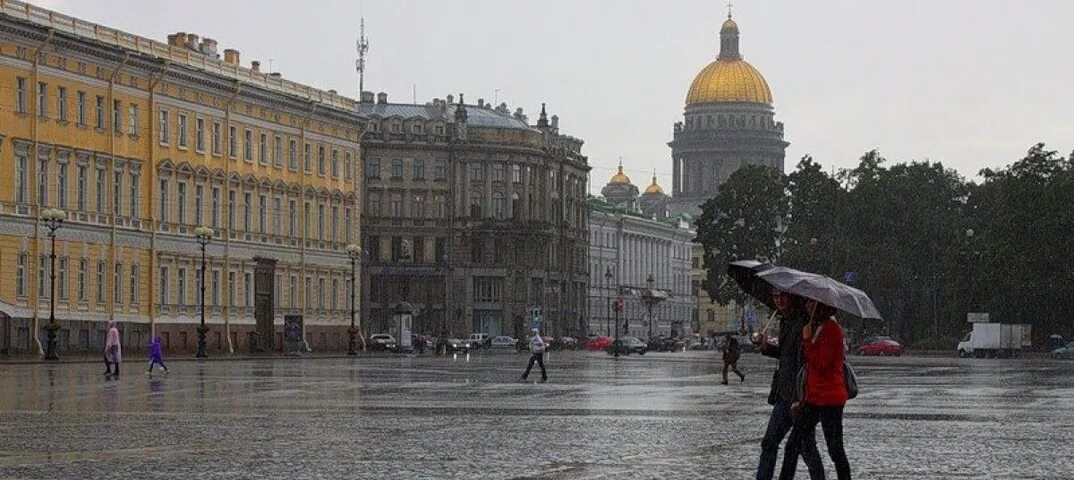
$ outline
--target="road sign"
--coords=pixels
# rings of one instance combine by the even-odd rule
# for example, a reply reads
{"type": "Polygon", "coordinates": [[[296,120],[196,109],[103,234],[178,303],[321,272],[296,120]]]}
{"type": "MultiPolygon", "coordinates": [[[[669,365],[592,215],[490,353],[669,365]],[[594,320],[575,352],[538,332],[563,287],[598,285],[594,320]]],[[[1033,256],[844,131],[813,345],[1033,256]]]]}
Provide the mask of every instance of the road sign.
{"type": "Polygon", "coordinates": [[[972,323],[989,323],[990,321],[989,313],[985,312],[968,312],[967,315],[967,322],[972,323]]]}

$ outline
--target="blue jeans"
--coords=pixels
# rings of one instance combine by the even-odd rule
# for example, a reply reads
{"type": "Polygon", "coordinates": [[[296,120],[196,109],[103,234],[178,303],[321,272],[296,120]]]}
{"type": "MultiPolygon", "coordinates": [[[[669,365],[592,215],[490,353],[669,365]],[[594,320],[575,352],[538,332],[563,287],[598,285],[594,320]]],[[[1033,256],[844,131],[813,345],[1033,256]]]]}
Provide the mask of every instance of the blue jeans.
{"type": "MultiPolygon", "coordinates": [[[[790,402],[778,401],[773,408],[761,446],[762,450],[756,476],[756,480],[771,480],[773,477],[780,443],[790,430],[794,423],[790,410],[790,402]]],[[[823,465],[815,441],[803,441],[799,444],[792,445],[788,443],[785,452],[780,478],[793,478],[797,465],[797,460],[799,453],[811,471],[818,471],[823,472],[823,465]]]]}

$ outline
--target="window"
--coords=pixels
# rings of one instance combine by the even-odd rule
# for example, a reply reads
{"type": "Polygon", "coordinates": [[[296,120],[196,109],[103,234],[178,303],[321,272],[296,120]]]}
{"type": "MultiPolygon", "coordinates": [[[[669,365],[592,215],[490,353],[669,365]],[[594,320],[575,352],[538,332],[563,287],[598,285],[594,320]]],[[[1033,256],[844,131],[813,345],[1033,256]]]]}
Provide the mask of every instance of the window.
{"type": "Polygon", "coordinates": [[[28,258],[27,253],[21,252],[17,255],[16,272],[16,297],[24,297],[27,295],[26,288],[26,274],[28,258]]]}
{"type": "Polygon", "coordinates": [[[82,258],[79,262],[79,267],[77,275],[77,299],[82,302],[87,300],[86,286],[88,265],[88,259],[82,258]]]}
{"type": "Polygon", "coordinates": [[[253,274],[247,271],[244,275],[244,289],[245,307],[253,307],[253,274]]]}
{"type": "Polygon", "coordinates": [[[66,87],[58,87],[57,96],[57,106],[58,120],[65,122],[68,120],[67,101],[67,91],[66,87]]]}
{"type": "Polygon", "coordinates": [[[236,194],[235,190],[229,190],[228,195],[227,217],[228,221],[227,227],[232,230],[235,228],[235,224],[234,220],[235,216],[236,194]]]}
{"type": "Polygon", "coordinates": [[[196,185],[195,188],[194,220],[194,225],[200,226],[203,225],[203,219],[202,215],[203,205],[203,185],[196,185]]]}
{"type": "Polygon", "coordinates": [[[105,111],[104,113],[105,105],[104,107],[105,97],[97,95],[99,96],[96,96],[95,109],[96,116],[95,125],[97,129],[103,130],[105,127],[105,111]]]}
{"type": "Polygon", "coordinates": [[[380,164],[379,159],[368,159],[366,167],[366,178],[380,178],[380,164]]]}
{"type": "Polygon", "coordinates": [[[511,218],[521,218],[522,214],[522,210],[521,197],[517,192],[513,192],[511,196],[511,218]]]}
{"type": "Polygon", "coordinates": [[[294,237],[298,237],[297,227],[296,210],[296,200],[289,200],[289,229],[288,231],[290,236],[294,237]]]}
{"type": "Polygon", "coordinates": [[[517,165],[512,165],[512,181],[515,183],[522,183],[521,172],[521,166],[516,164],[517,165]]]}
{"type": "Polygon", "coordinates": [[[275,197],[273,200],[273,235],[279,236],[281,234],[280,229],[281,213],[281,206],[282,202],[280,197],[275,197]]]}
{"type": "Polygon", "coordinates": [[[37,112],[39,117],[47,117],[47,84],[43,82],[39,82],[38,87],[37,112]]]}
{"type": "Polygon", "coordinates": [[[317,307],[319,310],[323,310],[325,306],[324,296],[325,290],[325,278],[318,278],[318,291],[317,295],[318,299],[317,303],[317,307]]]}
{"type": "Polygon", "coordinates": [[[96,184],[96,211],[99,213],[105,213],[105,178],[106,172],[102,169],[97,169],[96,184]]]}
{"type": "Polygon", "coordinates": [[[114,185],[113,192],[114,196],[113,201],[113,214],[117,217],[121,216],[123,184],[123,171],[118,172],[114,172],[114,185]]]}
{"type": "Polygon", "coordinates": [[[38,179],[38,183],[39,205],[48,205],[48,165],[47,161],[41,161],[39,164],[38,179]]]}
{"type": "Polygon", "coordinates": [[[318,175],[326,175],[326,171],[325,146],[318,146],[318,159],[317,157],[318,165],[318,175]]]}
{"type": "Polygon", "coordinates": [[[434,131],[435,135],[442,136],[445,134],[445,127],[442,125],[437,125],[434,127],[434,131]]]}
{"type": "Polygon", "coordinates": [[[400,159],[396,159],[392,161],[391,168],[391,174],[392,178],[402,178],[403,174],[403,161],[400,159]]]}
{"type": "Polygon", "coordinates": [[[400,133],[401,131],[401,125],[398,123],[393,123],[390,127],[391,134],[392,133],[400,133]]]}
{"type": "Polygon", "coordinates": [[[500,163],[494,163],[492,167],[492,176],[493,176],[492,180],[496,182],[504,182],[504,165],[500,163]]]}
{"type": "Polygon", "coordinates": [[[282,139],[279,135],[274,137],[273,154],[273,162],[275,167],[280,168],[283,166],[282,159],[282,139]]]}
{"type": "Polygon", "coordinates": [[[474,277],[474,300],[478,302],[500,302],[502,299],[503,283],[503,279],[498,277],[474,277]]]}
{"type": "Polygon", "coordinates": [[[338,232],[338,206],[331,206],[331,239],[334,243],[339,241],[338,232]]]}
{"type": "Polygon", "coordinates": [[[122,283],[123,268],[122,263],[115,263],[114,276],[113,288],[114,294],[114,302],[118,304],[122,304],[122,290],[123,292],[122,283]]]}
{"type": "Polygon", "coordinates": [[[304,143],[304,170],[307,172],[312,172],[312,162],[311,145],[308,143],[304,143]]]}
{"type": "Polygon", "coordinates": [[[344,241],[349,243],[351,239],[352,221],[352,211],[349,207],[345,209],[345,233],[344,231],[345,240],[344,241]]]}
{"type": "Polygon", "coordinates": [[[436,263],[441,263],[446,261],[446,238],[435,238],[435,250],[434,254],[436,263]]]}
{"type": "Polygon", "coordinates": [[[106,266],[105,261],[101,260],[97,261],[96,276],[96,294],[95,298],[98,303],[104,303],[105,299],[105,270],[106,266]]]}
{"type": "Polygon", "coordinates": [[[228,272],[228,302],[229,306],[234,307],[236,304],[237,299],[236,294],[236,276],[235,272],[228,272]]]}
{"type": "Polygon", "coordinates": [[[136,173],[131,175],[130,190],[130,218],[139,218],[139,177],[136,173]]]}
{"type": "Polygon", "coordinates": [[[244,129],[244,160],[251,161],[253,160],[253,132],[248,129],[244,129]]]}
{"type": "Polygon", "coordinates": [[[312,304],[312,281],[311,277],[305,277],[304,282],[304,301],[303,308],[311,308],[312,304]]]}
{"type": "Polygon", "coordinates": [[[60,163],[58,166],[57,189],[57,203],[60,209],[68,209],[67,201],[68,189],[68,163],[60,163]]]}
{"type": "Polygon", "coordinates": [[[434,198],[435,206],[435,217],[443,219],[447,217],[447,206],[446,197],[443,195],[438,195],[434,198]]]}
{"type": "Polygon", "coordinates": [[[62,257],[58,257],[57,262],[58,265],[56,274],[57,278],[57,295],[60,300],[68,300],[68,278],[67,274],[68,270],[68,258],[64,256],[62,257]]]}
{"type": "Polygon", "coordinates": [[[169,222],[169,200],[168,195],[169,191],[168,184],[168,180],[160,180],[160,216],[161,222],[165,223],[169,222]]]}
{"type": "Polygon", "coordinates": [[[203,118],[195,118],[195,149],[199,152],[203,152],[205,148],[205,134],[204,129],[205,123],[203,118]]]}
{"type": "Polygon", "coordinates": [[[478,191],[475,190],[470,192],[470,199],[469,212],[471,217],[482,217],[482,194],[478,191]]]}
{"type": "Polygon", "coordinates": [[[503,194],[499,192],[494,192],[492,196],[492,214],[494,218],[501,219],[505,218],[505,200],[503,194]]]}
{"type": "Polygon", "coordinates": [[[397,193],[390,193],[390,216],[394,218],[398,218],[402,217],[402,198],[401,194],[397,193]]]}
{"type": "Polygon", "coordinates": [[[259,139],[259,143],[258,160],[260,164],[264,165],[268,165],[268,137],[266,133],[261,133],[259,139]]]}
{"type": "Polygon", "coordinates": [[[216,306],[220,305],[220,270],[212,270],[211,289],[211,305],[216,306]]]}
{"type": "Polygon", "coordinates": [[[288,168],[292,170],[297,170],[297,144],[296,140],[289,140],[288,161],[288,168]]]}
{"type": "Polygon", "coordinates": [[[297,288],[298,280],[296,276],[290,276],[288,296],[289,305],[292,309],[297,307],[297,298],[298,300],[297,288]]]}
{"type": "Polygon", "coordinates": [[[130,269],[129,286],[129,301],[131,305],[139,303],[138,295],[139,275],[139,269],[137,265],[132,265],[130,269]]]}
{"type": "Polygon", "coordinates": [[[78,91],[76,97],[77,95],[77,123],[80,125],[86,125],[86,93],[83,91],[78,91]]]}
{"type": "Polygon", "coordinates": [[[339,288],[338,279],[334,278],[332,279],[331,302],[331,310],[337,310],[338,308],[339,288]]]}
{"type": "Polygon", "coordinates": [[[469,167],[470,171],[470,181],[477,181],[483,179],[483,171],[482,164],[478,163],[471,163],[469,167]]]}
{"type": "Polygon", "coordinates": [[[229,146],[229,156],[232,158],[237,158],[238,154],[238,148],[237,127],[233,126],[229,126],[229,136],[228,140],[229,146]]]}
{"type": "Polygon", "coordinates": [[[307,239],[311,237],[311,205],[308,201],[304,203],[303,230],[303,237],[307,238],[307,239]]]}
{"type": "Polygon", "coordinates": [[[137,104],[133,103],[129,105],[129,133],[132,135],[138,135],[139,127],[139,110],[137,104]]]}
{"type": "Polygon", "coordinates": [[[367,198],[366,204],[367,208],[366,214],[373,217],[376,217],[380,215],[380,193],[370,193],[367,198]]]}
{"type": "Polygon", "coordinates": [[[424,170],[425,164],[424,160],[416,159],[413,163],[413,178],[416,180],[424,180],[425,176],[425,172],[424,170]]]}
{"type": "Polygon", "coordinates": [[[19,113],[26,113],[27,108],[26,103],[26,78],[21,77],[17,77],[16,82],[16,111],[19,113]]]}
{"type": "Polygon", "coordinates": [[[184,148],[188,147],[187,122],[187,114],[178,114],[178,135],[177,142],[179,147],[184,148]]]}
{"type": "Polygon", "coordinates": [[[177,185],[177,220],[179,224],[186,224],[186,182],[179,182],[177,185]]]}
{"type": "Polygon", "coordinates": [[[259,209],[258,216],[259,214],[258,225],[258,232],[262,234],[266,233],[267,221],[267,199],[266,195],[261,194],[263,195],[259,195],[259,209]]]}
{"type": "Polygon", "coordinates": [[[318,239],[323,242],[325,238],[325,206],[322,204],[318,204],[318,239]]]}
{"type": "Polygon", "coordinates": [[[331,163],[331,174],[333,178],[339,178],[339,154],[338,150],[332,150],[331,163]]]}
{"type": "Polygon", "coordinates": [[[169,271],[168,267],[160,267],[159,272],[159,302],[162,306],[168,304],[169,294],[169,276],[168,278],[169,271]]]}
{"type": "Polygon", "coordinates": [[[169,144],[170,141],[169,136],[169,111],[161,109],[160,111],[159,132],[158,134],[159,138],[159,142],[162,144],[169,144]]]}
{"type": "Polygon", "coordinates": [[[178,306],[183,307],[186,305],[186,268],[177,268],[177,295],[176,302],[178,306]]]}
{"type": "Polygon", "coordinates": [[[15,194],[15,203],[27,203],[27,191],[28,159],[26,156],[16,155],[15,162],[16,166],[14,182],[15,194]]]}
{"type": "Polygon", "coordinates": [[[117,133],[122,132],[123,119],[123,115],[122,102],[119,100],[113,100],[113,132],[117,133]]]}
{"type": "Polygon", "coordinates": [[[411,204],[412,210],[412,217],[418,219],[424,218],[425,214],[424,201],[423,195],[418,194],[414,196],[411,204]]]}
{"type": "Polygon", "coordinates": [[[412,254],[415,263],[424,263],[425,259],[425,237],[415,237],[413,240],[413,250],[412,254]]]}
{"type": "Polygon", "coordinates": [[[344,169],[344,179],[348,181],[353,178],[353,167],[352,156],[351,152],[345,152],[344,169]]]}
{"type": "Polygon", "coordinates": [[[218,122],[214,122],[212,128],[212,153],[219,155],[221,152],[221,124],[218,122]]]}
{"type": "Polygon", "coordinates": [[[369,236],[366,243],[366,247],[368,248],[369,257],[371,261],[377,262],[381,259],[380,248],[380,242],[379,237],[375,236],[369,236]]]}
{"type": "Polygon", "coordinates": [[[424,133],[423,125],[419,124],[416,124],[412,125],[412,133],[418,135],[420,135],[424,133]]]}
{"type": "Polygon", "coordinates": [[[213,187],[211,195],[211,208],[210,212],[211,218],[211,224],[212,228],[217,229],[219,228],[219,211],[220,191],[219,187],[213,187]]]}
{"type": "Polygon", "coordinates": [[[250,232],[252,199],[252,196],[250,192],[244,192],[243,197],[243,231],[250,232]]]}

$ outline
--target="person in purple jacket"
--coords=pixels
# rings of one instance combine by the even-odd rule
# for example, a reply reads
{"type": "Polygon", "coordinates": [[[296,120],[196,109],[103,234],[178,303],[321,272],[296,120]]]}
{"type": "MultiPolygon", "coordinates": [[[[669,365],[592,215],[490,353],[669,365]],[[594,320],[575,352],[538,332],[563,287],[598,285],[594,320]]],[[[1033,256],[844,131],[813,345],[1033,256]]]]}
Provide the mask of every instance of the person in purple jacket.
{"type": "Polygon", "coordinates": [[[155,364],[159,364],[166,374],[170,372],[163,362],[162,340],[160,336],[154,336],[152,343],[148,346],[149,360],[147,375],[151,375],[155,364]]]}

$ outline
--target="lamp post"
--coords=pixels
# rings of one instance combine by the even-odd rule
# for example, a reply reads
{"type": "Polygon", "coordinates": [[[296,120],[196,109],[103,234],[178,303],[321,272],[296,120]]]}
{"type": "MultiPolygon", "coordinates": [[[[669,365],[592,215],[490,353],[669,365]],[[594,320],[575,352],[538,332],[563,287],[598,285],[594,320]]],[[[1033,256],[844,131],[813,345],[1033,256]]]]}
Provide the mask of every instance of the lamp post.
{"type": "MultiPolygon", "coordinates": [[[[653,307],[655,302],[653,298],[649,298],[651,299],[647,302],[649,317],[649,339],[653,338],[653,307]]],[[[647,293],[649,297],[653,297],[653,285],[655,281],[653,275],[650,273],[646,281],[649,290],[647,293]]]]}
{"type": "Polygon", "coordinates": [[[201,249],[201,267],[199,276],[200,284],[200,325],[197,330],[198,338],[196,358],[207,358],[207,352],[206,337],[208,329],[205,323],[205,292],[206,248],[215,232],[212,228],[205,226],[200,226],[193,230],[201,249]]]}
{"type": "Polygon", "coordinates": [[[350,259],[351,265],[351,281],[350,304],[350,327],[348,330],[349,335],[348,346],[348,355],[354,356],[358,354],[357,347],[357,334],[355,305],[356,283],[356,266],[362,252],[361,246],[353,243],[346,246],[345,249],[350,259]]]}
{"type": "MultiPolygon", "coordinates": [[[[606,322],[606,336],[611,334],[611,326],[607,324],[611,322],[612,312],[611,297],[610,293],[607,301],[608,305],[608,322],[606,322]]],[[[610,290],[611,288],[611,282],[613,275],[609,265],[604,276],[606,281],[606,288],[610,290]]]]}
{"type": "Polygon", "coordinates": [[[46,326],[47,336],[47,342],[44,360],[58,360],[56,333],[59,327],[55,319],[56,289],[56,274],[55,270],[56,256],[56,232],[61,226],[67,216],[64,210],[49,208],[42,211],[41,216],[46,226],[49,230],[49,236],[51,240],[50,265],[50,307],[49,322],[46,326]]]}

